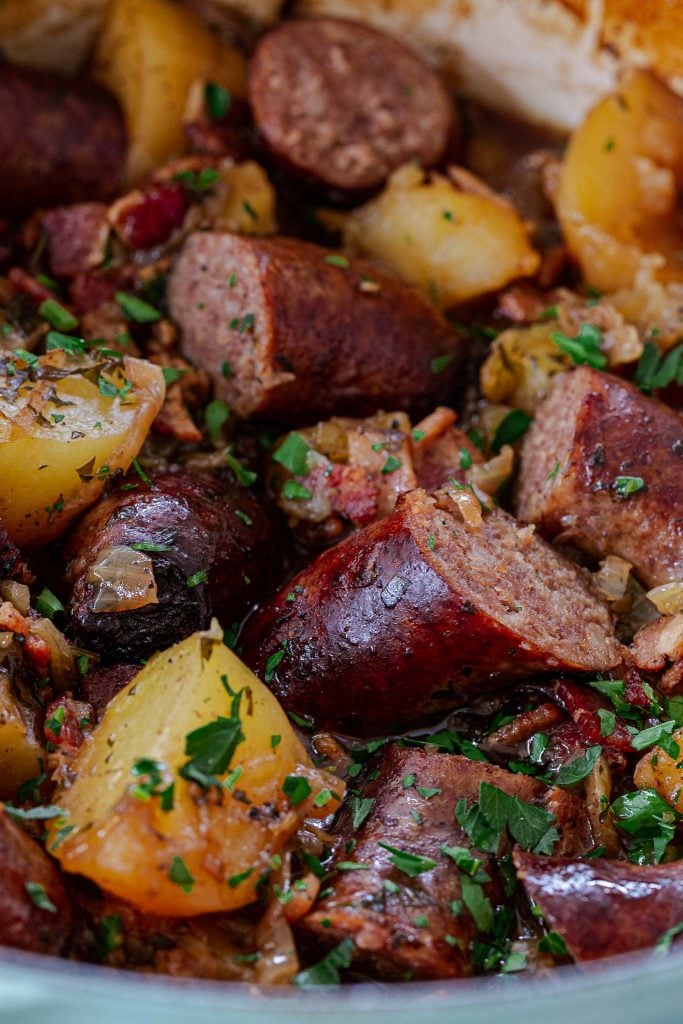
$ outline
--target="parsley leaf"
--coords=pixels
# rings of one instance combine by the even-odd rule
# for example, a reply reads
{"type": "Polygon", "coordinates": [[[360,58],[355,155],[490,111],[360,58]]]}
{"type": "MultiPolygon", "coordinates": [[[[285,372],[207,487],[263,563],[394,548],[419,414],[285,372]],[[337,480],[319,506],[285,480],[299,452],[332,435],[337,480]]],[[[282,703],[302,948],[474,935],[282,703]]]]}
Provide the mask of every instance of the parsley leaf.
{"type": "Polygon", "coordinates": [[[653,789],[644,789],[624,794],[612,804],[612,812],[619,827],[631,837],[630,860],[638,864],[659,863],[675,833],[675,822],[680,818],[670,805],[653,789]]]}
{"type": "Polygon", "coordinates": [[[48,895],[44,886],[40,883],[31,881],[24,882],[24,888],[34,905],[38,908],[54,914],[58,913],[58,909],[48,895]]]}
{"type": "Polygon", "coordinates": [[[499,453],[503,446],[507,444],[512,444],[525,434],[529,427],[532,421],[532,417],[525,412],[519,409],[513,409],[504,417],[497,427],[492,443],[492,449],[495,454],[499,453]]]}
{"type": "Polygon", "coordinates": [[[561,787],[571,786],[587,777],[592,771],[602,751],[601,745],[593,745],[577,756],[573,757],[562,765],[556,775],[548,780],[561,787]]]}
{"type": "Polygon", "coordinates": [[[169,879],[176,884],[186,893],[190,893],[195,883],[195,881],[182,857],[174,856],[168,874],[169,879]]]}
{"type": "Polygon", "coordinates": [[[479,805],[481,812],[490,825],[500,833],[506,827],[515,841],[524,849],[531,849],[535,852],[547,852],[547,846],[551,847],[558,835],[552,826],[555,821],[555,816],[540,808],[527,803],[488,783],[481,783],[479,793],[479,805]]]}
{"type": "Polygon", "coordinates": [[[297,432],[291,432],[272,455],[273,460],[281,465],[295,476],[304,476],[308,471],[308,455],[312,450],[304,438],[297,432]]]}
{"type": "Polygon", "coordinates": [[[433,859],[401,850],[383,842],[379,842],[378,845],[390,853],[389,859],[393,866],[411,877],[416,877],[431,870],[436,867],[436,863],[433,859]]]}
{"type": "Polygon", "coordinates": [[[305,988],[323,985],[337,985],[341,982],[340,969],[349,967],[353,958],[354,944],[352,938],[346,938],[320,961],[316,964],[300,972],[292,979],[292,983],[299,987],[305,988]]]}
{"type": "Polygon", "coordinates": [[[124,315],[128,319],[138,323],[151,323],[159,321],[162,317],[161,312],[151,305],[133,294],[122,292],[116,292],[115,297],[116,301],[124,315]]]}
{"type": "Polygon", "coordinates": [[[662,355],[657,345],[652,342],[646,342],[633,379],[642,392],[648,393],[663,388],[675,382],[683,386],[683,345],[679,345],[667,353],[662,355]]]}
{"type": "Polygon", "coordinates": [[[581,365],[585,364],[597,369],[603,369],[608,363],[607,357],[601,352],[602,332],[592,324],[583,323],[580,328],[578,335],[572,338],[559,331],[552,332],[551,339],[561,351],[568,355],[576,365],[581,365]]]}
{"type": "Polygon", "coordinates": [[[188,733],[185,739],[185,754],[190,758],[179,770],[179,775],[188,781],[195,782],[205,789],[222,786],[217,775],[225,773],[229,766],[236,748],[245,738],[241,725],[240,713],[240,704],[244,689],[232,695],[230,717],[218,716],[215,720],[188,733]]]}

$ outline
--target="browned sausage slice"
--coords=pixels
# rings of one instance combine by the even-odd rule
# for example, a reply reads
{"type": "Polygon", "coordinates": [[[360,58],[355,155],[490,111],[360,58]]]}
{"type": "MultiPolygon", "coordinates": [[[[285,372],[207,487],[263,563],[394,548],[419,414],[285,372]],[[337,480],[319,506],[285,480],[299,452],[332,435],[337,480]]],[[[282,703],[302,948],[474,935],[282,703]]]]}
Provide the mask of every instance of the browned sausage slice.
{"type": "Polygon", "coordinates": [[[20,828],[0,805],[0,862],[2,866],[0,881],[0,944],[34,952],[57,954],[63,949],[69,933],[71,917],[71,906],[56,866],[39,845],[20,828]]]}
{"type": "Polygon", "coordinates": [[[615,554],[631,562],[644,585],[652,587],[683,578],[683,419],[672,409],[647,396],[623,380],[585,366],[558,377],[540,408],[523,444],[517,498],[518,518],[535,523],[546,538],[562,537],[596,557],[615,554]]]}
{"type": "Polygon", "coordinates": [[[248,627],[244,640],[246,661],[269,684],[287,710],[312,717],[317,725],[360,735],[378,734],[417,724],[437,712],[456,707],[484,688],[542,671],[607,671],[619,663],[622,649],[614,637],[609,616],[576,567],[500,509],[484,516],[479,530],[468,528],[447,494],[431,498],[419,489],[401,497],[394,514],[358,532],[320,556],[265,606],[248,627]]]}
{"type": "Polygon", "coordinates": [[[453,385],[457,369],[458,340],[447,323],[422,296],[400,280],[380,272],[366,261],[348,261],[318,246],[283,237],[260,239],[225,233],[203,232],[193,234],[186,242],[168,284],[170,313],[182,329],[182,351],[194,364],[211,373],[219,396],[244,417],[256,414],[291,425],[339,414],[366,416],[382,408],[426,412],[444,399],[453,385]]]}
{"type": "MultiPolygon", "coordinates": [[[[382,977],[448,978],[469,976],[473,971],[471,942],[478,938],[477,926],[466,908],[454,914],[451,903],[462,900],[462,874],[452,859],[442,851],[442,846],[468,848],[471,843],[453,814],[458,800],[477,801],[481,783],[486,783],[558,817],[559,847],[578,856],[593,846],[583,802],[572,794],[548,788],[536,780],[462,757],[391,746],[384,753],[376,777],[363,788],[361,799],[372,803],[366,819],[356,832],[342,819],[341,832],[357,841],[351,853],[342,842],[331,876],[331,891],[300,924],[303,941],[332,946],[346,938],[354,938],[354,965],[382,977]],[[434,867],[412,877],[392,862],[391,852],[379,843],[431,861],[434,867]],[[335,866],[344,861],[366,865],[366,869],[333,871],[335,866]],[[564,830],[560,818],[571,824],[564,830]]],[[[503,891],[493,855],[474,851],[490,881],[483,880],[482,893],[495,905],[503,901],[503,891]]],[[[509,841],[504,838],[500,853],[509,848],[509,841]]]]}
{"type": "Polygon", "coordinates": [[[277,560],[271,522],[255,498],[243,488],[205,474],[178,472],[152,477],[152,488],[141,484],[133,491],[117,491],[90,510],[73,529],[65,550],[67,562],[66,577],[70,590],[69,610],[76,631],[83,644],[117,662],[141,658],[166,647],[198,629],[207,627],[213,614],[219,616],[225,627],[242,618],[268,585],[277,560]],[[137,554],[139,567],[121,568],[117,579],[116,565],[129,565],[137,554]],[[117,610],[117,587],[121,587],[121,610],[117,610]],[[151,595],[144,591],[147,582],[153,586],[151,595]]]}
{"type": "Polygon", "coordinates": [[[599,859],[577,861],[556,857],[542,857],[519,851],[514,854],[518,873],[530,898],[539,906],[549,929],[557,931],[564,939],[571,954],[577,961],[588,961],[651,947],[669,929],[683,921],[683,863],[676,863],[648,866],[599,859]]]}
{"type": "Polygon", "coordinates": [[[80,201],[111,198],[122,185],[126,150],[126,137],[121,113],[113,98],[97,86],[87,81],[75,81],[48,72],[15,67],[5,62],[0,67],[0,213],[16,215],[32,208],[80,201]]]}
{"type": "Polygon", "coordinates": [[[445,150],[454,121],[454,109],[440,80],[405,46],[385,34],[352,22],[331,19],[311,21],[286,21],[262,38],[249,65],[249,98],[257,127],[268,148],[288,167],[310,181],[344,191],[366,190],[379,186],[394,168],[414,159],[427,167],[438,162],[445,150]]]}

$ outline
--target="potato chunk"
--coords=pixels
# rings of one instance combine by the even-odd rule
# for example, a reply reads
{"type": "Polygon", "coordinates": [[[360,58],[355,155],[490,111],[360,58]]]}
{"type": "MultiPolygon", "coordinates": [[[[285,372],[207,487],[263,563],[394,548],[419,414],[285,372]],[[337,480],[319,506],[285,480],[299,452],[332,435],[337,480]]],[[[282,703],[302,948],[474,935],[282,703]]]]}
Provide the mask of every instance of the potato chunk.
{"type": "Polygon", "coordinates": [[[274,696],[222,642],[219,630],[196,634],[152,658],[130,684],[114,698],[91,739],[86,740],[72,765],[74,782],[55,797],[65,816],[52,823],[48,846],[66,870],[85,875],[110,892],[151,913],[180,916],[232,910],[255,900],[258,883],[267,874],[272,856],[282,849],[306,815],[325,816],[337,807],[345,786],[337,779],[315,769],[274,696]],[[206,774],[208,761],[196,757],[198,747],[215,753],[237,727],[241,735],[228,762],[216,767],[213,783],[191,781],[206,774]],[[139,774],[140,758],[157,765],[153,772],[139,774]]]}
{"type": "Polygon", "coordinates": [[[530,244],[526,229],[512,205],[497,196],[458,190],[447,178],[433,173],[427,179],[419,168],[412,164],[401,168],[392,175],[386,188],[375,198],[352,213],[345,226],[345,241],[354,251],[378,258],[390,265],[402,277],[426,291],[435,303],[446,308],[503,287],[515,278],[532,275],[538,267],[539,257],[530,244]]]}
{"type": "Polygon", "coordinates": [[[0,518],[12,540],[19,545],[42,545],[59,537],[72,519],[101,496],[106,478],[119,469],[126,470],[141,448],[152,423],[163,403],[165,386],[161,369],[143,360],[125,357],[120,368],[98,373],[89,357],[69,356],[60,348],[38,359],[29,369],[17,361],[14,373],[0,372],[0,477],[4,483],[0,491],[0,518]]]}
{"type": "Polygon", "coordinates": [[[569,250],[580,265],[587,282],[604,292],[633,286],[638,273],[650,264],[660,281],[683,281],[683,264],[680,260],[683,238],[678,209],[679,191],[683,185],[683,101],[651,74],[635,69],[624,76],[619,91],[597,104],[573,136],[563,163],[556,202],[558,214],[569,250]]]}
{"type": "Polygon", "coordinates": [[[170,0],[112,0],[97,46],[94,63],[94,74],[99,82],[116,96],[124,112],[130,143],[128,171],[133,181],[180,152],[184,149],[183,116],[190,88],[198,78],[222,85],[241,98],[245,95],[245,61],[238,51],[224,44],[189,10],[170,0]]]}
{"type": "Polygon", "coordinates": [[[44,752],[37,736],[35,712],[20,701],[13,691],[9,674],[4,670],[0,670],[0,800],[15,799],[17,787],[22,783],[38,775],[41,769],[40,764],[44,752]]]}
{"type": "MultiPolygon", "coordinates": [[[[683,763],[680,756],[673,758],[661,748],[656,746],[644,754],[637,765],[634,774],[635,785],[640,789],[655,789],[659,795],[677,811],[683,814],[683,763]]],[[[683,727],[673,732],[673,739],[683,752],[683,727]]]]}

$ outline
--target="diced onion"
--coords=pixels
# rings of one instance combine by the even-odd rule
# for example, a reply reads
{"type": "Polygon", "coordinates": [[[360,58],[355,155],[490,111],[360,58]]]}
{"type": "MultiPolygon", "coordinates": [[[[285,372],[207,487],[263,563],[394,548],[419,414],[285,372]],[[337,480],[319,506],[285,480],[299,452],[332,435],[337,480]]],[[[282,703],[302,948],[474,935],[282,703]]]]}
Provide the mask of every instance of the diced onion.
{"type": "Polygon", "coordinates": [[[11,580],[5,580],[0,583],[0,595],[2,599],[11,602],[20,614],[25,616],[28,615],[30,608],[30,592],[27,586],[11,580]]]}
{"type": "Polygon", "coordinates": [[[148,555],[123,545],[118,545],[106,549],[92,568],[88,580],[95,585],[95,592],[90,609],[95,613],[128,611],[158,603],[157,589],[152,561],[148,555]]]}
{"type": "Polygon", "coordinates": [[[617,602],[622,600],[626,595],[628,589],[630,573],[632,567],[631,563],[617,556],[609,555],[600,563],[600,570],[593,574],[593,581],[600,595],[608,602],[617,602]]]}
{"type": "Polygon", "coordinates": [[[477,464],[472,465],[468,471],[467,477],[470,482],[488,495],[495,495],[500,488],[511,475],[514,467],[514,451],[512,446],[505,444],[499,453],[481,465],[477,464]]]}
{"type": "Polygon", "coordinates": [[[675,581],[661,585],[651,590],[647,593],[647,598],[657,609],[662,615],[672,615],[683,612],[683,580],[681,581],[675,581]]]}
{"type": "Polygon", "coordinates": [[[472,491],[465,489],[457,491],[449,490],[448,494],[460,512],[467,528],[476,531],[480,529],[483,523],[482,508],[480,501],[472,491]]]}

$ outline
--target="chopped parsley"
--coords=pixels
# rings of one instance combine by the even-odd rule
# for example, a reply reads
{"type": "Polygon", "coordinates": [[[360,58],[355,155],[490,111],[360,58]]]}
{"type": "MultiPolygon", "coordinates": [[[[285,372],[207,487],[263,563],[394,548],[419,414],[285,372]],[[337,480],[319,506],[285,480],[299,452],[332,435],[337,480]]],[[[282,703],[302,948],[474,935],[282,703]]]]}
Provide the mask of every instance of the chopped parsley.
{"type": "Polygon", "coordinates": [[[227,421],[230,415],[230,410],[226,403],[219,400],[213,400],[205,407],[204,414],[204,419],[210,439],[215,442],[219,435],[222,428],[227,421]]]}
{"type": "Polygon", "coordinates": [[[289,500],[310,500],[313,496],[312,492],[297,480],[289,479],[284,482],[281,492],[283,498],[289,500]]]}
{"type": "Polygon", "coordinates": [[[525,412],[519,409],[513,409],[503,418],[496,429],[492,443],[492,449],[495,454],[499,453],[503,446],[507,444],[512,444],[526,433],[532,421],[532,417],[525,412]]]}
{"type": "Polygon", "coordinates": [[[348,258],[340,254],[333,253],[325,256],[324,262],[329,265],[335,266],[344,269],[348,269],[349,265],[349,261],[348,258]]]}
{"type": "Polygon", "coordinates": [[[306,800],[312,791],[308,781],[304,776],[288,775],[285,779],[282,786],[282,790],[294,807],[306,800]]]}
{"type": "Polygon", "coordinates": [[[188,370],[180,369],[173,367],[163,367],[162,372],[166,386],[170,386],[179,380],[188,370]]]}
{"type": "Polygon", "coordinates": [[[291,432],[273,454],[273,460],[281,465],[295,476],[304,476],[308,471],[308,456],[312,450],[304,438],[297,432],[291,432]]]}
{"type": "Polygon", "coordinates": [[[221,783],[217,776],[226,773],[237,746],[245,739],[240,718],[240,705],[244,690],[235,693],[231,692],[231,708],[229,717],[219,716],[213,721],[187,734],[185,740],[185,754],[189,759],[179,770],[179,775],[187,781],[196,783],[204,789],[214,787],[221,788],[221,783]]]}
{"type": "Polygon", "coordinates": [[[632,736],[631,744],[634,749],[639,751],[644,750],[656,745],[662,748],[670,757],[677,759],[680,754],[680,747],[673,738],[672,733],[676,723],[672,719],[644,729],[632,736]]]}
{"type": "Polygon", "coordinates": [[[667,353],[662,355],[657,345],[652,342],[646,342],[633,379],[642,392],[649,393],[664,388],[673,383],[683,385],[683,345],[679,345],[667,353]]]}
{"type": "Polygon", "coordinates": [[[162,317],[161,312],[151,305],[133,294],[119,291],[115,293],[115,298],[118,305],[125,317],[130,320],[141,324],[158,322],[162,317]]]}
{"type": "Polygon", "coordinates": [[[393,455],[389,455],[381,469],[381,474],[386,475],[391,474],[401,467],[402,463],[402,460],[393,455]]]}
{"type": "Polygon", "coordinates": [[[460,469],[465,470],[469,469],[472,465],[473,460],[471,452],[467,449],[461,446],[459,453],[459,465],[460,469]]]}
{"type": "Polygon", "coordinates": [[[304,988],[326,985],[337,985],[341,982],[340,969],[347,968],[351,965],[354,948],[354,944],[352,938],[346,938],[315,965],[300,972],[291,980],[294,985],[304,988]]]}
{"type": "Polygon", "coordinates": [[[602,369],[607,365],[608,359],[601,350],[602,332],[593,324],[583,323],[576,337],[570,337],[559,331],[552,332],[551,339],[561,351],[570,357],[575,364],[580,365],[585,364],[597,369],[602,369]]]}
{"type": "Polygon", "coordinates": [[[53,619],[58,612],[64,611],[64,606],[60,600],[46,586],[37,598],[35,603],[36,611],[41,615],[49,619],[53,619]]]}
{"type": "Polygon", "coordinates": [[[683,922],[679,922],[663,933],[657,940],[653,951],[653,955],[658,957],[667,955],[670,951],[674,939],[683,932],[683,922]]]}
{"type": "Polygon", "coordinates": [[[168,874],[170,880],[181,888],[183,892],[190,893],[195,883],[195,881],[183,859],[178,856],[174,856],[168,874]]]}
{"type": "Polygon", "coordinates": [[[240,484],[245,487],[249,487],[257,480],[257,473],[247,469],[234,457],[230,451],[226,451],[224,455],[225,460],[228,466],[232,471],[240,484]]]}
{"type": "Polygon", "coordinates": [[[568,955],[568,951],[564,940],[560,934],[554,931],[550,931],[537,942],[537,949],[541,952],[547,952],[557,956],[564,955],[568,955]]]}
{"type": "Polygon", "coordinates": [[[225,117],[228,113],[231,107],[232,99],[230,90],[223,86],[213,82],[206,82],[204,89],[204,98],[207,110],[212,120],[219,120],[225,117]]]}
{"type": "Polygon", "coordinates": [[[453,361],[454,357],[452,354],[443,354],[445,355],[435,357],[431,360],[430,365],[431,372],[435,375],[442,373],[453,361]]]}
{"type": "Polygon", "coordinates": [[[55,300],[50,298],[43,301],[38,308],[39,315],[48,322],[52,327],[61,332],[66,332],[72,330],[78,326],[79,321],[72,313],[55,300]]]}
{"type": "Polygon", "coordinates": [[[627,498],[645,488],[645,481],[642,477],[636,476],[617,476],[614,481],[613,487],[616,494],[622,498],[627,498]]]}
{"type": "Polygon", "coordinates": [[[680,817],[666,801],[653,789],[644,789],[624,794],[612,804],[612,812],[619,828],[626,832],[630,840],[629,858],[633,863],[644,864],[659,863],[663,857],[667,846],[674,836],[676,823],[680,817]]]}
{"type": "Polygon", "coordinates": [[[430,858],[399,849],[383,842],[378,842],[379,846],[389,852],[390,856],[389,859],[393,866],[411,877],[416,877],[431,870],[437,866],[437,862],[430,858]]]}
{"type": "Polygon", "coordinates": [[[352,827],[354,831],[359,829],[368,817],[375,802],[375,798],[365,798],[355,795],[351,797],[350,803],[352,815],[352,827]]]}
{"type": "Polygon", "coordinates": [[[557,773],[550,781],[557,786],[564,787],[570,786],[586,778],[592,771],[602,751],[602,746],[594,745],[569,760],[562,765],[557,773]]]}
{"type": "Polygon", "coordinates": [[[208,573],[206,569],[201,569],[187,578],[186,583],[187,587],[191,589],[199,585],[207,583],[208,577],[208,573]]]}
{"type": "Polygon", "coordinates": [[[57,913],[58,909],[48,895],[44,886],[40,883],[32,881],[28,881],[24,883],[24,888],[29,897],[34,905],[38,908],[53,914],[57,913]]]}

